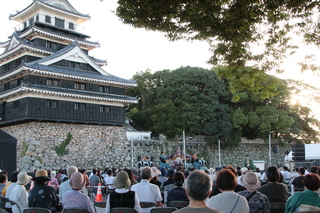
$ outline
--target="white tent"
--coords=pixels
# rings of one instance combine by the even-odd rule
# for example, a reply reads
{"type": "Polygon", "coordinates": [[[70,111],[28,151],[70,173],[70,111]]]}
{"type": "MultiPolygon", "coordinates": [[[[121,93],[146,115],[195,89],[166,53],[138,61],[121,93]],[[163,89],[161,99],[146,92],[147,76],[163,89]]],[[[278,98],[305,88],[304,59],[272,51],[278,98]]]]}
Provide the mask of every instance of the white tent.
{"type": "MultiPolygon", "coordinates": [[[[320,159],[320,144],[305,144],[305,160],[313,160],[320,159]]],[[[285,161],[293,161],[292,158],[292,151],[290,151],[288,155],[285,157],[285,161]]]]}

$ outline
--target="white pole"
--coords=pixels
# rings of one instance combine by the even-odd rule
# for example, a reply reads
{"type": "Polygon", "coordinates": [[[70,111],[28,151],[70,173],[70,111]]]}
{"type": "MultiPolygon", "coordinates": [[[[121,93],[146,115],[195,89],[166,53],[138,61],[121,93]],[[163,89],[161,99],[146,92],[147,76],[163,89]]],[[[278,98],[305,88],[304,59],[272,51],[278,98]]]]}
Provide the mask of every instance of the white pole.
{"type": "Polygon", "coordinates": [[[185,168],[187,164],[186,163],[186,152],[185,139],[185,131],[183,131],[183,146],[184,158],[184,162],[185,168]]]}
{"type": "Polygon", "coordinates": [[[271,160],[271,134],[269,134],[269,166],[271,166],[272,165],[271,160]]]}
{"type": "Polygon", "coordinates": [[[220,140],[218,140],[218,155],[219,163],[219,167],[221,167],[221,159],[220,146],[220,140]]]}
{"type": "Polygon", "coordinates": [[[131,168],[135,168],[133,166],[134,162],[133,155],[133,141],[131,137],[131,168]]]}

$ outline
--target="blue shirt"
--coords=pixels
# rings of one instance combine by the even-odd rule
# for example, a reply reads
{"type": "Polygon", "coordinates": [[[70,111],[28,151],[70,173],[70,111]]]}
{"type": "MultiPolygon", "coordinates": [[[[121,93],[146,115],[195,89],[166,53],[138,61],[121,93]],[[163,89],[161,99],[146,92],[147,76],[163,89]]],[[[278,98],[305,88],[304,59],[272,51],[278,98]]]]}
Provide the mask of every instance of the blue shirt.
{"type": "Polygon", "coordinates": [[[93,205],[90,199],[87,195],[81,193],[80,191],[76,190],[72,190],[64,193],[63,197],[62,202],[63,209],[68,208],[84,208],[89,210],[90,212],[91,213],[95,213],[93,205]]]}

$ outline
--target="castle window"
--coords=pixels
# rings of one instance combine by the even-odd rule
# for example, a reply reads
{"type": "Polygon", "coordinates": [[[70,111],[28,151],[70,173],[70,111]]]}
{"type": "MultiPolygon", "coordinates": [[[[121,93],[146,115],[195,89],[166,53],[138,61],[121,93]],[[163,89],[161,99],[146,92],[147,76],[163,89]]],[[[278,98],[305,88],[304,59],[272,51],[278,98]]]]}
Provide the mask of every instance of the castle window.
{"type": "Polygon", "coordinates": [[[86,107],[86,105],[82,103],[75,103],[74,106],[74,110],[78,110],[85,111],[86,107]]]}
{"type": "Polygon", "coordinates": [[[47,79],[46,81],[46,85],[49,86],[53,86],[58,87],[59,85],[59,80],[51,79],[47,79]]]}
{"type": "Polygon", "coordinates": [[[51,17],[47,15],[45,17],[45,21],[46,23],[50,23],[51,25],[51,17]]]}
{"type": "Polygon", "coordinates": [[[74,30],[74,23],[70,22],[69,23],[69,29],[74,30]]]}
{"type": "Polygon", "coordinates": [[[46,100],[46,107],[49,108],[57,108],[58,106],[58,101],[50,100],[46,100]]]}
{"type": "Polygon", "coordinates": [[[83,83],[75,83],[74,85],[74,89],[81,90],[85,90],[85,84],[83,83]]]}
{"type": "Polygon", "coordinates": [[[104,86],[99,86],[99,92],[102,93],[110,93],[110,87],[104,86]]]}
{"type": "Polygon", "coordinates": [[[29,25],[32,25],[34,22],[34,17],[33,17],[29,19],[29,25]]]}
{"type": "Polygon", "coordinates": [[[18,100],[16,101],[14,101],[13,104],[13,109],[19,108],[20,106],[20,101],[18,100]]]}
{"type": "Polygon", "coordinates": [[[107,113],[111,112],[110,111],[110,107],[108,106],[100,106],[100,112],[107,113]]]}
{"type": "Polygon", "coordinates": [[[50,41],[46,41],[46,48],[56,49],[56,43],[50,41]]]}
{"type": "Polygon", "coordinates": [[[64,20],[62,19],[58,19],[60,18],[55,17],[55,26],[62,28],[64,28],[64,20]]]}

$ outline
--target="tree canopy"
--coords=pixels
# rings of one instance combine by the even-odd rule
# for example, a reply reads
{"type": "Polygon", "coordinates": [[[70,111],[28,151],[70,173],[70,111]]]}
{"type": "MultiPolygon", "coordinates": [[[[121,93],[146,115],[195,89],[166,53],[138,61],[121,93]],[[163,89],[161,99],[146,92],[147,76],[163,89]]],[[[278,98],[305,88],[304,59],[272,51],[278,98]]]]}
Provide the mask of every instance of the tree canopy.
{"type": "MultiPolygon", "coordinates": [[[[154,133],[162,133],[172,138],[176,135],[180,135],[184,129],[188,135],[205,135],[208,142],[220,141],[229,146],[234,146],[240,141],[240,137],[255,138],[267,138],[270,133],[275,138],[286,139],[290,142],[300,140],[307,142],[318,141],[317,130],[320,126],[319,122],[314,117],[308,107],[290,103],[290,89],[302,87],[294,82],[288,82],[255,70],[253,71],[258,77],[263,74],[263,81],[256,80],[255,84],[262,84],[252,91],[245,87],[236,89],[236,93],[232,91],[232,81],[217,78],[218,69],[214,71],[193,67],[182,67],[173,71],[165,70],[152,73],[148,71],[138,73],[132,78],[138,82],[138,87],[129,89],[127,94],[140,96],[139,104],[131,106],[126,114],[139,126],[154,133]],[[265,97],[264,88],[272,88],[276,95],[265,97]],[[238,101],[232,101],[232,99],[239,97],[238,101]]],[[[243,73],[251,72],[253,68],[244,68],[243,73]]],[[[222,68],[228,70],[228,66],[222,68]]]]}
{"type": "Polygon", "coordinates": [[[147,0],[118,0],[118,7],[116,13],[122,22],[140,28],[157,31],[164,32],[169,39],[174,40],[180,39],[197,40],[205,40],[210,42],[212,46],[213,55],[209,62],[215,65],[226,65],[240,67],[249,66],[253,65],[261,70],[279,69],[277,62],[281,61],[286,55],[292,53],[288,50],[296,48],[296,44],[291,40],[292,34],[290,33],[295,33],[303,37],[304,41],[308,43],[319,44],[319,26],[318,15],[320,2],[312,0],[265,0],[261,1],[251,0],[224,0],[218,1],[206,0],[202,1],[194,0],[165,0],[161,1],[147,0]]]}

